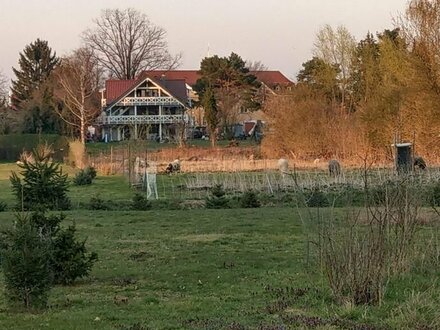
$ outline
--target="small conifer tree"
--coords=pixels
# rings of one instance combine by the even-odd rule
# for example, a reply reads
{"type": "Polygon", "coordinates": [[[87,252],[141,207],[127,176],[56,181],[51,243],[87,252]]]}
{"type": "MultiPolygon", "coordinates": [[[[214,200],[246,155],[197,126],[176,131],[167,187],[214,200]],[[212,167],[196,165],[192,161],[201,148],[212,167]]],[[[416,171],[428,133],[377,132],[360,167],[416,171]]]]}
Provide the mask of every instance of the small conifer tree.
{"type": "Polygon", "coordinates": [[[68,187],[67,174],[63,174],[60,164],[51,161],[50,155],[43,153],[43,147],[39,147],[33,151],[33,159],[23,159],[23,162],[18,166],[23,170],[19,173],[22,177],[13,172],[10,178],[13,191],[17,199],[19,208],[23,210],[50,209],[66,210],[70,208],[70,201],[67,195],[68,187]]]}
{"type": "Polygon", "coordinates": [[[97,254],[93,252],[89,253],[85,245],[85,241],[78,241],[75,236],[76,228],[74,223],[67,228],[61,227],[61,222],[67,217],[63,214],[52,214],[48,215],[43,211],[32,212],[31,219],[32,223],[38,230],[44,236],[49,240],[51,245],[50,266],[53,273],[53,281],[57,284],[71,284],[78,278],[88,276],[94,263],[97,258],[97,254]]]}
{"type": "Polygon", "coordinates": [[[211,196],[209,196],[206,200],[206,208],[211,209],[218,209],[229,208],[229,200],[226,196],[226,192],[224,190],[222,185],[218,184],[213,187],[211,192],[211,196]]]}
{"type": "Polygon", "coordinates": [[[46,239],[46,236],[41,234],[33,224],[31,218],[27,216],[18,214],[13,228],[2,232],[1,260],[1,264],[4,276],[5,290],[6,295],[11,305],[23,307],[27,309],[46,307],[48,295],[52,285],[53,273],[50,265],[51,253],[50,241],[46,239]]]}
{"type": "Polygon", "coordinates": [[[251,190],[247,190],[249,191],[244,192],[240,199],[240,206],[243,208],[257,208],[261,206],[261,204],[255,192],[251,190]]]}

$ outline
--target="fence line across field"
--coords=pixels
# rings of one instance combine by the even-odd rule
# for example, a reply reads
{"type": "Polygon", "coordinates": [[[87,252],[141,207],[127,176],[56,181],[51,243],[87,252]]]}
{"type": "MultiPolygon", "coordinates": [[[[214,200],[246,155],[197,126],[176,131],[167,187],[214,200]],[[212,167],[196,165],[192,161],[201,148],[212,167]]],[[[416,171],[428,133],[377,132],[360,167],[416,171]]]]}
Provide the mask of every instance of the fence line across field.
{"type": "MultiPolygon", "coordinates": [[[[150,197],[155,196],[160,199],[204,199],[215,184],[220,184],[232,195],[239,194],[251,189],[256,191],[273,195],[283,194],[287,191],[310,189],[317,187],[331,187],[335,185],[348,185],[359,188],[363,187],[365,183],[365,172],[359,168],[343,168],[342,173],[336,177],[329,177],[327,163],[314,164],[289,160],[290,167],[286,174],[279,171],[278,159],[241,159],[181,160],[180,170],[184,175],[160,175],[165,172],[165,168],[172,159],[166,160],[158,159],[156,154],[130,148],[118,152],[102,153],[95,155],[89,155],[89,164],[93,166],[100,172],[106,174],[121,174],[127,177],[130,186],[143,184],[150,197]],[[154,181],[154,185],[139,182],[139,168],[135,168],[138,161],[143,162],[147,168],[154,165],[154,174],[150,178],[154,181]]],[[[391,165],[368,170],[368,179],[370,184],[375,185],[382,183],[397,175],[391,165]]],[[[424,180],[439,180],[439,169],[429,169],[420,177],[424,180]]],[[[144,176],[143,181],[149,181],[144,176]]]]}

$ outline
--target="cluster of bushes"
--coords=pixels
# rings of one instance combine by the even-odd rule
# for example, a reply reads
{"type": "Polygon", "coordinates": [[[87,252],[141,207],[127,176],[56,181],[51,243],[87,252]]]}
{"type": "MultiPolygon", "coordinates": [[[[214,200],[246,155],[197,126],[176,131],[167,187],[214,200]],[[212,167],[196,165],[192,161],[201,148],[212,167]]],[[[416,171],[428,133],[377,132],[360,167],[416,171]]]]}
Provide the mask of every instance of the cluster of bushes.
{"type": "Polygon", "coordinates": [[[148,200],[144,194],[140,193],[135,193],[131,200],[108,200],[104,199],[98,195],[95,195],[90,198],[89,202],[81,204],[80,207],[92,210],[123,210],[127,211],[132,210],[144,211],[152,209],[159,209],[172,210],[198,208],[218,209],[237,208],[256,208],[261,206],[260,195],[251,190],[245,192],[239,196],[228,196],[221,185],[217,185],[212,188],[210,195],[203,201],[194,201],[194,203],[187,203],[187,201],[175,199],[148,200]]]}
{"type": "Polygon", "coordinates": [[[151,209],[152,205],[151,201],[146,198],[143,194],[139,193],[135,193],[131,201],[121,202],[117,202],[110,200],[106,200],[102,199],[99,195],[92,196],[86,208],[93,210],[134,210],[143,211],[151,209]]]}
{"type": "Polygon", "coordinates": [[[40,135],[32,134],[11,134],[9,135],[0,135],[0,160],[5,161],[10,161],[15,162],[24,151],[30,152],[42,144],[47,144],[52,145],[53,152],[52,157],[58,161],[62,161],[66,155],[68,150],[68,142],[67,138],[57,135],[44,134],[40,135]]]}
{"type": "Polygon", "coordinates": [[[207,197],[205,206],[209,209],[221,209],[238,207],[243,208],[257,208],[261,206],[261,203],[256,192],[249,190],[245,192],[240,196],[236,199],[231,198],[227,196],[225,191],[222,185],[216,185],[212,188],[210,196],[207,197]]]}
{"type": "Polygon", "coordinates": [[[1,233],[0,255],[1,265],[4,274],[5,292],[11,305],[23,307],[27,309],[42,307],[46,306],[50,289],[57,284],[67,285],[73,283],[76,279],[88,276],[97,257],[96,253],[88,251],[84,240],[77,240],[75,223],[65,228],[61,226],[61,222],[65,219],[65,215],[47,214],[45,210],[64,209],[70,208],[70,201],[67,196],[67,175],[63,174],[59,164],[52,162],[47,155],[43,155],[39,150],[35,150],[32,159],[26,160],[20,165],[22,178],[13,172],[11,179],[12,187],[19,205],[19,209],[31,211],[30,215],[18,212],[12,226],[1,233]]]}
{"type": "Polygon", "coordinates": [[[94,167],[89,166],[84,169],[80,170],[75,176],[73,180],[74,184],[79,186],[84,185],[90,185],[96,177],[97,173],[94,167]]]}

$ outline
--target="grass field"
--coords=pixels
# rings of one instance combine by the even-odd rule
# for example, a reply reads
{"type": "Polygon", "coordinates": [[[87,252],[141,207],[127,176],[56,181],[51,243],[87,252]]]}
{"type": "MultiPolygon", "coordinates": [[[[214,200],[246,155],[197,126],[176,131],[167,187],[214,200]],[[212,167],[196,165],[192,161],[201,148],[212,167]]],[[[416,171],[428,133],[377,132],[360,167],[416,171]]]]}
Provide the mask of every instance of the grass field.
{"type": "MultiPolygon", "coordinates": [[[[305,268],[305,239],[300,221],[291,208],[266,209],[255,210],[209,210],[133,212],[77,211],[67,213],[70,220],[75,220],[81,236],[87,238],[88,246],[99,254],[99,260],[93,269],[92,276],[69,287],[56,287],[51,294],[50,307],[47,311],[34,314],[24,314],[7,310],[4,299],[0,296],[0,325],[2,329],[257,329],[296,329],[312,324],[317,317],[325,323],[335,319],[347,329],[399,328],[403,324],[401,312],[408,308],[413,314],[416,309],[419,324],[438,310],[428,310],[439,303],[439,283],[433,279],[440,275],[439,270],[427,274],[415,273],[393,280],[382,307],[368,307],[340,306],[333,301],[328,288],[316,268],[305,268]],[[367,323],[371,328],[360,328],[367,323]]],[[[8,225],[12,219],[12,213],[0,213],[1,227],[8,225]]],[[[320,327],[336,329],[341,327],[320,327]]]]}
{"type": "MultiPolygon", "coordinates": [[[[66,212],[68,217],[64,224],[75,221],[79,236],[86,239],[89,249],[98,253],[99,257],[90,277],[79,281],[72,286],[57,286],[51,292],[49,309],[35,313],[23,313],[8,309],[4,296],[0,294],[0,329],[238,329],[438,329],[440,325],[440,313],[438,309],[440,302],[440,269],[414,267],[411,271],[391,279],[382,306],[355,306],[349,303],[340,304],[333,299],[325,278],[313,258],[307,263],[306,244],[307,230],[300,219],[298,209],[286,207],[267,207],[258,209],[196,210],[96,211],[77,209],[66,212]]],[[[88,201],[91,195],[99,193],[102,198],[120,201],[129,200],[133,193],[123,176],[98,177],[95,183],[87,187],[71,187],[69,194],[75,206],[88,201]]],[[[18,170],[13,164],[0,164],[0,199],[13,206],[14,199],[10,191],[8,178],[11,170],[18,170]]],[[[10,226],[14,218],[13,212],[0,212],[0,229],[10,226]]],[[[172,177],[163,176],[164,190],[170,190],[172,177]]],[[[431,224],[421,228],[420,235],[430,235],[431,224]]],[[[74,174],[75,170],[65,167],[68,174],[74,174]]],[[[3,281],[0,273],[0,287],[3,281]]]]}

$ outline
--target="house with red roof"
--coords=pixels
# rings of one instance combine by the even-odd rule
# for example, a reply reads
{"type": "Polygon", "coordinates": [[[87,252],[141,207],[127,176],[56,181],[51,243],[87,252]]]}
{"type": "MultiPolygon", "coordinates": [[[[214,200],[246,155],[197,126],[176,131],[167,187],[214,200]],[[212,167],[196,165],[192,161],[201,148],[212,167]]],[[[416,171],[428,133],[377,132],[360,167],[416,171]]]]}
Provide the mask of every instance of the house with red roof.
{"type": "Polygon", "coordinates": [[[127,139],[155,139],[160,140],[164,137],[177,136],[179,129],[190,124],[190,119],[186,113],[191,105],[185,80],[159,77],[143,72],[137,79],[129,80],[107,80],[102,95],[101,103],[103,110],[97,121],[101,128],[102,137],[108,141],[119,141],[127,139]]]}
{"type": "MultiPolygon", "coordinates": [[[[118,141],[126,139],[154,139],[159,140],[178,136],[185,128],[205,125],[203,109],[193,107],[194,102],[198,99],[193,87],[200,76],[197,70],[155,70],[142,72],[135,80],[107,80],[102,95],[101,103],[103,110],[97,122],[101,127],[102,136],[109,141],[118,141]]],[[[276,95],[289,88],[294,84],[279,71],[258,71],[253,73],[261,83],[263,95],[276,95]]],[[[252,114],[248,113],[245,117],[252,119],[252,114]]]]}

